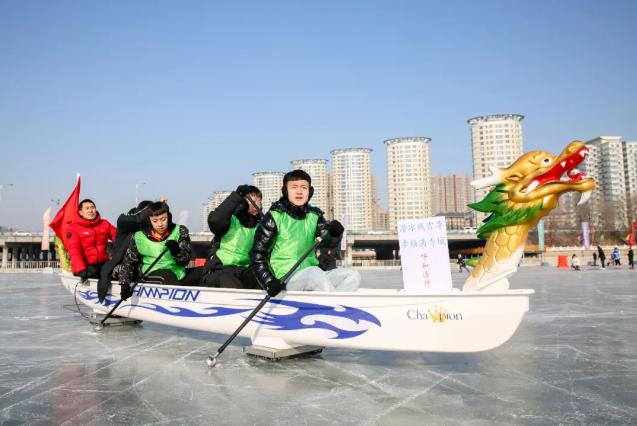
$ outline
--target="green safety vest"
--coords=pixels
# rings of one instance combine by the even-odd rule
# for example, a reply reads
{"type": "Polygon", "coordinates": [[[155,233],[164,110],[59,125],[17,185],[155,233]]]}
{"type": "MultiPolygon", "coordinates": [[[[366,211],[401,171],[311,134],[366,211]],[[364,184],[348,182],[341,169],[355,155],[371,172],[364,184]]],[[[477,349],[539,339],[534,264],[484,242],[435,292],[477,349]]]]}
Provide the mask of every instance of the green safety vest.
{"type": "Polygon", "coordinates": [[[220,259],[224,266],[228,266],[233,265],[247,267],[250,262],[249,254],[253,244],[256,227],[251,228],[243,226],[235,215],[232,215],[230,226],[228,230],[221,239],[219,247],[216,252],[216,256],[220,259]]]}
{"type": "MultiPolygon", "coordinates": [[[[278,234],[270,256],[270,266],[276,278],[279,279],[285,275],[302,255],[313,245],[316,233],[319,216],[313,212],[307,212],[305,219],[295,219],[286,213],[270,210],[277,227],[278,234]]],[[[297,270],[298,271],[311,266],[317,266],[319,263],[315,252],[309,254],[299,266],[297,270]]]]}
{"type": "Polygon", "coordinates": [[[150,239],[141,231],[137,231],[134,235],[136,245],[139,253],[142,257],[143,266],[142,273],[146,273],[158,270],[165,269],[172,271],[176,276],[180,280],[184,278],[186,274],[184,266],[178,265],[169,250],[166,252],[158,262],[154,265],[150,271],[146,271],[149,267],[162,252],[166,249],[165,242],[169,240],[179,241],[180,225],[176,225],[168,238],[162,241],[155,241],[150,239]]]}

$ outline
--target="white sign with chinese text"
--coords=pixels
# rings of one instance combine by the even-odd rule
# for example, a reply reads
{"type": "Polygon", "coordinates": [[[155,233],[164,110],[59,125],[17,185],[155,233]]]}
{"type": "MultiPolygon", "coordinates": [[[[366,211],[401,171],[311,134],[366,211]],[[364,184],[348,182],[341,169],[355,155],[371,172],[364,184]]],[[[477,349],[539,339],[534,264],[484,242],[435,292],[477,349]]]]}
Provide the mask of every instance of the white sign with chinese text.
{"type": "Polygon", "coordinates": [[[452,286],[445,216],[436,216],[438,217],[409,220],[400,220],[397,224],[404,286],[405,290],[417,292],[448,292],[452,290],[452,286]]]}

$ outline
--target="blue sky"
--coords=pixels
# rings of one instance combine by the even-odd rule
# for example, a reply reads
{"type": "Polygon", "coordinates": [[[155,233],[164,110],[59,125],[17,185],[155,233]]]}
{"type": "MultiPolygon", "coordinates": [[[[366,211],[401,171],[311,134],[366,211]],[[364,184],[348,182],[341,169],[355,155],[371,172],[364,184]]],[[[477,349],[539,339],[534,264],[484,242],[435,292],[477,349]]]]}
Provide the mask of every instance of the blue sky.
{"type": "Polygon", "coordinates": [[[201,205],[211,193],[251,181],[252,171],[289,171],[291,159],[328,158],[333,148],[370,147],[383,201],[386,197],[385,139],[403,136],[430,136],[432,169],[435,173],[472,173],[468,117],[505,112],[523,114],[525,150],[541,148],[556,152],[573,139],[589,139],[599,135],[621,135],[627,140],[637,140],[637,26],[637,1],[451,1],[272,2],[57,1],[0,1],[0,183],[15,183],[3,191],[0,207],[0,225],[37,230],[50,199],[67,198],[78,170],[83,176],[83,196],[94,198],[103,216],[114,222],[118,213],[129,209],[134,201],[136,182],[148,182],[139,189],[142,199],[167,195],[174,211],[190,211],[189,227],[201,231],[201,205]]]}

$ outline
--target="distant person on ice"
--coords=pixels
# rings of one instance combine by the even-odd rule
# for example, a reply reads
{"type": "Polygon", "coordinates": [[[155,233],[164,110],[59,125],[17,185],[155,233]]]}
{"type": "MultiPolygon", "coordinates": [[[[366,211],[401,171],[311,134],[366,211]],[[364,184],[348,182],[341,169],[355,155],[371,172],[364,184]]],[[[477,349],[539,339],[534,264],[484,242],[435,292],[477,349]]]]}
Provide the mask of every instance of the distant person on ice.
{"type": "Polygon", "coordinates": [[[73,274],[84,280],[91,278],[98,278],[103,264],[108,261],[107,245],[109,240],[115,241],[117,229],[106,220],[101,218],[93,200],[85,199],[79,203],[78,208],[79,217],[68,227],[66,238],[67,242],[66,247],[71,264],[73,274]]]}
{"type": "Polygon", "coordinates": [[[466,264],[466,262],[462,254],[460,252],[457,257],[457,263],[459,267],[459,272],[462,272],[463,268],[468,272],[470,272],[466,264]]]}
{"type": "Polygon", "coordinates": [[[125,253],[119,274],[121,289],[121,298],[125,300],[133,294],[130,285],[137,275],[144,274],[153,262],[159,258],[158,262],[153,267],[143,281],[171,285],[198,285],[201,277],[202,267],[186,269],[191,257],[191,252],[189,232],[185,226],[172,223],[172,216],[166,203],[159,201],[151,204],[148,208],[148,216],[147,221],[142,230],[135,232],[125,253]]]}
{"type": "Polygon", "coordinates": [[[575,254],[573,254],[571,260],[571,267],[573,270],[580,271],[580,262],[578,256],[575,254]]]}
{"type": "Polygon", "coordinates": [[[313,244],[316,237],[329,229],[323,244],[329,248],[334,248],[343,232],[343,226],[337,221],[327,222],[321,210],[308,204],[313,192],[310,175],[301,170],[294,170],[284,175],[282,191],[284,195],[273,204],[256,229],[253,247],[251,253],[251,263],[261,286],[273,297],[283,290],[336,291],[355,291],[360,283],[360,274],[355,270],[344,268],[324,271],[318,267],[319,262],[314,251],[300,265],[284,288],[280,280],[313,244]]]}
{"type": "Polygon", "coordinates": [[[611,254],[611,258],[613,261],[615,268],[620,267],[621,267],[621,255],[619,250],[616,246],[611,254]]]}
{"type": "Polygon", "coordinates": [[[601,247],[601,246],[598,245],[597,247],[598,255],[600,262],[601,268],[604,269],[606,268],[606,264],[605,263],[606,257],[605,253],[601,247]]]}
{"type": "Polygon", "coordinates": [[[208,224],[210,231],[214,233],[214,238],[211,251],[204,266],[202,284],[206,286],[226,288],[241,288],[256,289],[260,288],[250,264],[250,251],[252,247],[256,228],[262,216],[261,211],[262,193],[257,187],[249,185],[240,185],[214,210],[208,216],[208,224]]]}

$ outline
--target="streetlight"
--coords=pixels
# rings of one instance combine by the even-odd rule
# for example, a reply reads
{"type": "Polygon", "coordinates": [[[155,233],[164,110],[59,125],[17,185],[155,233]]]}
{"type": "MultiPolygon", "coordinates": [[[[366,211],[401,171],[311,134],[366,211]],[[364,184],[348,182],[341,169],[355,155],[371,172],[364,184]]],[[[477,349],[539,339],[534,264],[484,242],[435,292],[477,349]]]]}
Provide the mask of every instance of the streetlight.
{"type": "Polygon", "coordinates": [[[2,191],[5,186],[13,186],[13,184],[11,183],[3,183],[5,184],[0,184],[0,204],[2,200],[2,191]]]}
{"type": "Polygon", "coordinates": [[[139,187],[146,184],[146,182],[135,183],[135,206],[137,206],[139,202],[138,197],[139,187]]]}

